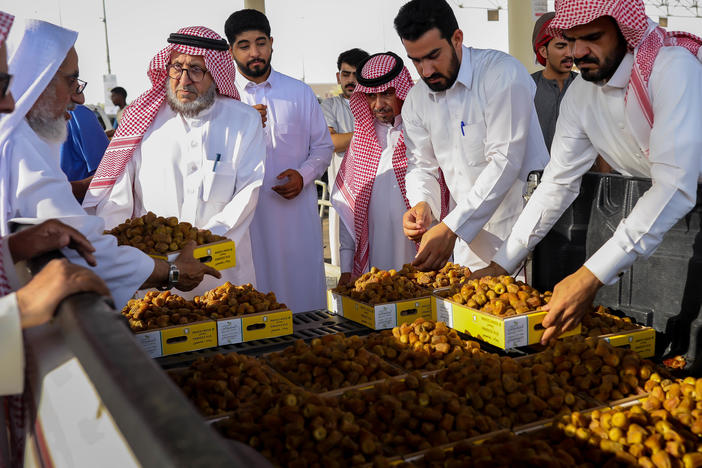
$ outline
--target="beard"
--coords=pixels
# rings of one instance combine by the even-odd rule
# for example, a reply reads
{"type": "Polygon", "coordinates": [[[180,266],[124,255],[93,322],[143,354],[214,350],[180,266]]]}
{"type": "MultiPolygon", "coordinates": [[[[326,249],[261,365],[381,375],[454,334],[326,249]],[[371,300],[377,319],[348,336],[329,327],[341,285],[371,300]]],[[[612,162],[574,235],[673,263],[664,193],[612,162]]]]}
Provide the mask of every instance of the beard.
{"type": "MultiPolygon", "coordinates": [[[[216,96],[216,84],[213,82],[211,86],[203,94],[198,96],[195,100],[187,102],[182,102],[177,98],[176,93],[168,83],[166,87],[167,91],[167,101],[172,110],[188,118],[196,117],[200,112],[212,106],[216,96]]],[[[178,89],[196,93],[198,92],[194,85],[187,85],[178,89]]]]}
{"type": "Polygon", "coordinates": [[[627,45],[624,39],[620,38],[619,44],[611,54],[605,57],[603,61],[592,55],[587,55],[581,58],[575,58],[573,63],[578,67],[582,77],[584,80],[598,84],[606,83],[613,75],[627,52],[627,45]],[[581,64],[589,64],[599,65],[598,69],[585,69],[579,68],[581,64]]]}
{"type": "MultiPolygon", "coordinates": [[[[68,133],[67,122],[63,114],[57,117],[52,115],[53,104],[56,98],[56,91],[54,82],[52,81],[42,94],[34,105],[27,114],[26,118],[29,125],[40,138],[49,143],[56,144],[61,144],[66,141],[68,133]]],[[[71,103],[66,110],[71,110],[75,109],[75,104],[71,103]]]]}
{"type": "Polygon", "coordinates": [[[257,59],[251,60],[245,64],[235,59],[235,61],[241,73],[248,77],[253,78],[258,78],[265,75],[269,71],[270,67],[270,57],[268,61],[261,59],[257,59]],[[263,64],[263,66],[259,69],[253,69],[252,66],[258,63],[263,64]]]}
{"type": "Polygon", "coordinates": [[[448,76],[437,72],[426,78],[422,76],[422,79],[432,91],[439,92],[450,88],[455,82],[457,78],[460,65],[455,49],[451,46],[452,57],[449,65],[448,76]],[[427,80],[441,78],[444,80],[435,83],[431,83],[427,80]]]}

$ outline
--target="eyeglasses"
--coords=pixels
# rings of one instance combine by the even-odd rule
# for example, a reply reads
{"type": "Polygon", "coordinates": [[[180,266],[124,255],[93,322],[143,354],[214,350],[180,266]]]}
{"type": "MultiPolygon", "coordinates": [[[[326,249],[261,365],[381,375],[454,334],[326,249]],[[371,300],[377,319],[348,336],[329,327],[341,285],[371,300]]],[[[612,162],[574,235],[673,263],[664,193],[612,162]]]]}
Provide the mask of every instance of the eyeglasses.
{"type": "Polygon", "coordinates": [[[183,68],[181,64],[176,63],[168,66],[168,74],[170,78],[179,81],[184,71],[186,72],[190,80],[195,83],[200,82],[204,77],[208,70],[195,66],[187,68],[183,68]]]}
{"type": "Polygon", "coordinates": [[[4,99],[7,94],[13,75],[4,72],[0,72],[0,99],[4,99]]]}
{"type": "Polygon", "coordinates": [[[75,94],[82,94],[87,85],[87,82],[79,79],[76,79],[77,84],[77,88],[76,89],[75,94]]]}

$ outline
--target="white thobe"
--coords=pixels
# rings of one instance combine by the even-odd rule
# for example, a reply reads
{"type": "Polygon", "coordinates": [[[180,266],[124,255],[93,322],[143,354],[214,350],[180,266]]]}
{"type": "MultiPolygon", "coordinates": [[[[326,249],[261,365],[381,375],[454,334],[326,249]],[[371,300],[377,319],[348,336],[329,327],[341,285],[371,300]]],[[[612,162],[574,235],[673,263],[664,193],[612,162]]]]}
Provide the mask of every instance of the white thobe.
{"type": "MultiPolygon", "coordinates": [[[[9,185],[5,194],[8,219],[21,218],[19,222],[36,224],[49,219],[57,219],[81,232],[92,244],[95,249],[96,267],[90,267],[74,249],[62,248],[63,255],[71,262],[91,269],[104,280],[111,292],[117,310],[121,309],[154,270],[154,260],[139,250],[128,246],[118,246],[115,236],[102,234],[105,228],[104,222],[100,217],[88,215],[74,197],[70,184],[60,167],[60,145],[46,143],[37,136],[24,119],[7,139],[2,149],[2,165],[10,172],[9,185]]],[[[7,235],[10,227],[2,224],[0,235],[7,235]]]]}
{"type": "Polygon", "coordinates": [[[222,271],[222,279],[206,276],[198,287],[187,293],[175,291],[186,298],[201,294],[228,281],[234,284],[256,283],[249,231],[264,174],[265,145],[258,112],[249,106],[230,98],[218,96],[212,106],[193,118],[186,118],[174,112],[167,104],[163,104],[123,172],[114,185],[109,196],[96,205],[96,214],[103,218],[108,230],[130,218],[142,216],[150,211],[165,217],[175,216],[181,221],[235,241],[236,266],[222,271]]]}
{"type": "Polygon", "coordinates": [[[469,245],[458,243],[454,255],[454,261],[474,269],[485,267],[508,234],[522,209],[527,175],[530,171],[542,169],[549,160],[533,102],[536,86],[526,69],[513,57],[498,51],[474,49],[463,46],[462,59],[456,82],[448,90],[433,93],[422,80],[410,90],[402,110],[408,159],[407,196],[412,207],[422,201],[427,201],[435,218],[439,219],[441,204],[438,170],[442,170],[451,195],[450,212],[443,220],[446,226],[469,245]]]}
{"type": "MultiPolygon", "coordinates": [[[[354,121],[353,114],[350,107],[350,101],[342,95],[338,95],[322,101],[321,106],[328,127],[332,128],[338,133],[346,133],[353,132],[354,126],[354,121]]],[[[332,206],[329,210],[329,225],[328,225],[331,265],[340,266],[340,248],[339,215],[332,206]]],[[[327,172],[328,176],[328,183],[330,194],[333,187],[345,152],[338,153],[334,152],[332,159],[327,172]]]]}
{"type": "MultiPolygon", "coordinates": [[[[393,125],[382,123],[374,118],[374,127],[382,151],[373,183],[367,218],[369,233],[369,265],[382,269],[400,269],[403,264],[411,262],[416,254],[415,243],[405,236],[402,229],[402,217],[407,210],[393,165],[393,154],[402,130],[402,118],[397,116],[393,125]]],[[[355,248],[356,249],[353,220],[350,218],[348,227],[344,221],[340,224],[341,258],[341,272],[352,272],[355,248]]],[[[340,202],[344,197],[335,197],[334,202],[340,202]]]]}
{"type": "Polygon", "coordinates": [[[271,291],[294,312],[300,312],[325,308],[325,280],[321,226],[317,208],[317,195],[315,181],[328,168],[334,148],[321,109],[312,89],[302,82],[272,70],[268,79],[260,84],[252,83],[238,72],[236,82],[242,101],[250,105],[263,104],[267,105],[267,122],[264,131],[267,149],[264,179],[251,228],[252,243],[258,290],[271,291]],[[277,194],[271,187],[286,183],[288,179],[278,180],[277,176],[288,168],[298,171],[303,178],[304,188],[294,199],[288,200],[277,194]]]}
{"type": "MultiPolygon", "coordinates": [[[[15,292],[0,298],[0,396],[22,393],[24,381],[24,356],[23,341],[20,312],[15,292]]],[[[20,283],[17,277],[6,237],[0,244],[0,253],[6,278],[10,288],[14,291],[19,288],[20,283]]]]}
{"type": "Polygon", "coordinates": [[[631,266],[638,257],[647,257],[653,253],[668,230],[695,206],[698,182],[702,181],[702,166],[699,161],[702,144],[702,65],[688,50],[677,47],[662,47],[657,57],[648,83],[655,119],[650,135],[650,151],[648,159],[632,136],[625,115],[625,96],[633,64],[633,54],[627,54],[610,80],[601,87],[577,77],[563,99],[552,147],[551,160],[545,170],[541,182],[527,204],[512,233],[494,258],[498,264],[511,271],[543,237],[577,196],[582,175],[590,168],[598,154],[617,171],[625,175],[652,178],[654,184],[639,200],[627,218],[621,221],[614,234],[584,265],[604,284],[615,284],[619,274],[631,266]]]}

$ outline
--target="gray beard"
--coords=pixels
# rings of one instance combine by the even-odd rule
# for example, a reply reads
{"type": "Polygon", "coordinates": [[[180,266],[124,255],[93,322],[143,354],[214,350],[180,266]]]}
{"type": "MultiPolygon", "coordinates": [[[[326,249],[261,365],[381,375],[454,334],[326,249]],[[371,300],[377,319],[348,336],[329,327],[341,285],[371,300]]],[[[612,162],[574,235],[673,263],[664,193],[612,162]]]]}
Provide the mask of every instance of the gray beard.
{"type": "MultiPolygon", "coordinates": [[[[28,113],[26,118],[29,125],[39,137],[48,143],[55,144],[62,144],[67,138],[68,131],[67,126],[67,122],[64,116],[55,117],[50,114],[51,104],[55,98],[56,94],[53,81],[41,95],[36,103],[28,113]]],[[[72,103],[68,110],[73,110],[76,106],[72,103]]]]}
{"type": "MultiPolygon", "coordinates": [[[[212,106],[216,96],[216,84],[212,83],[211,87],[203,94],[199,96],[193,101],[184,103],[179,100],[169,84],[168,82],[166,86],[167,92],[167,100],[170,107],[173,111],[182,115],[185,117],[190,118],[196,117],[200,112],[212,106]]],[[[186,90],[194,90],[194,87],[190,88],[192,85],[186,86],[186,90]]]]}

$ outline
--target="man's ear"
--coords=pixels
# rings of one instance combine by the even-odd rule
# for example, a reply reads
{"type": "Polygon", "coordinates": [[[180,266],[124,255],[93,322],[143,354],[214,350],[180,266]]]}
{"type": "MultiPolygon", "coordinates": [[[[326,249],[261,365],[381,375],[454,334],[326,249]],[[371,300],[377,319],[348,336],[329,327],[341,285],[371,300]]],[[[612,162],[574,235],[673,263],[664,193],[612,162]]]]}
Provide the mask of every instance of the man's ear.
{"type": "Polygon", "coordinates": [[[336,74],[337,83],[340,85],[341,85],[340,78],[340,74],[338,71],[336,74]]]}
{"type": "Polygon", "coordinates": [[[545,59],[549,58],[548,57],[548,50],[547,45],[543,45],[538,48],[538,53],[545,59]]]}
{"type": "Polygon", "coordinates": [[[450,41],[456,50],[460,50],[462,46],[463,42],[463,33],[461,29],[456,29],[453,34],[450,41]]]}

